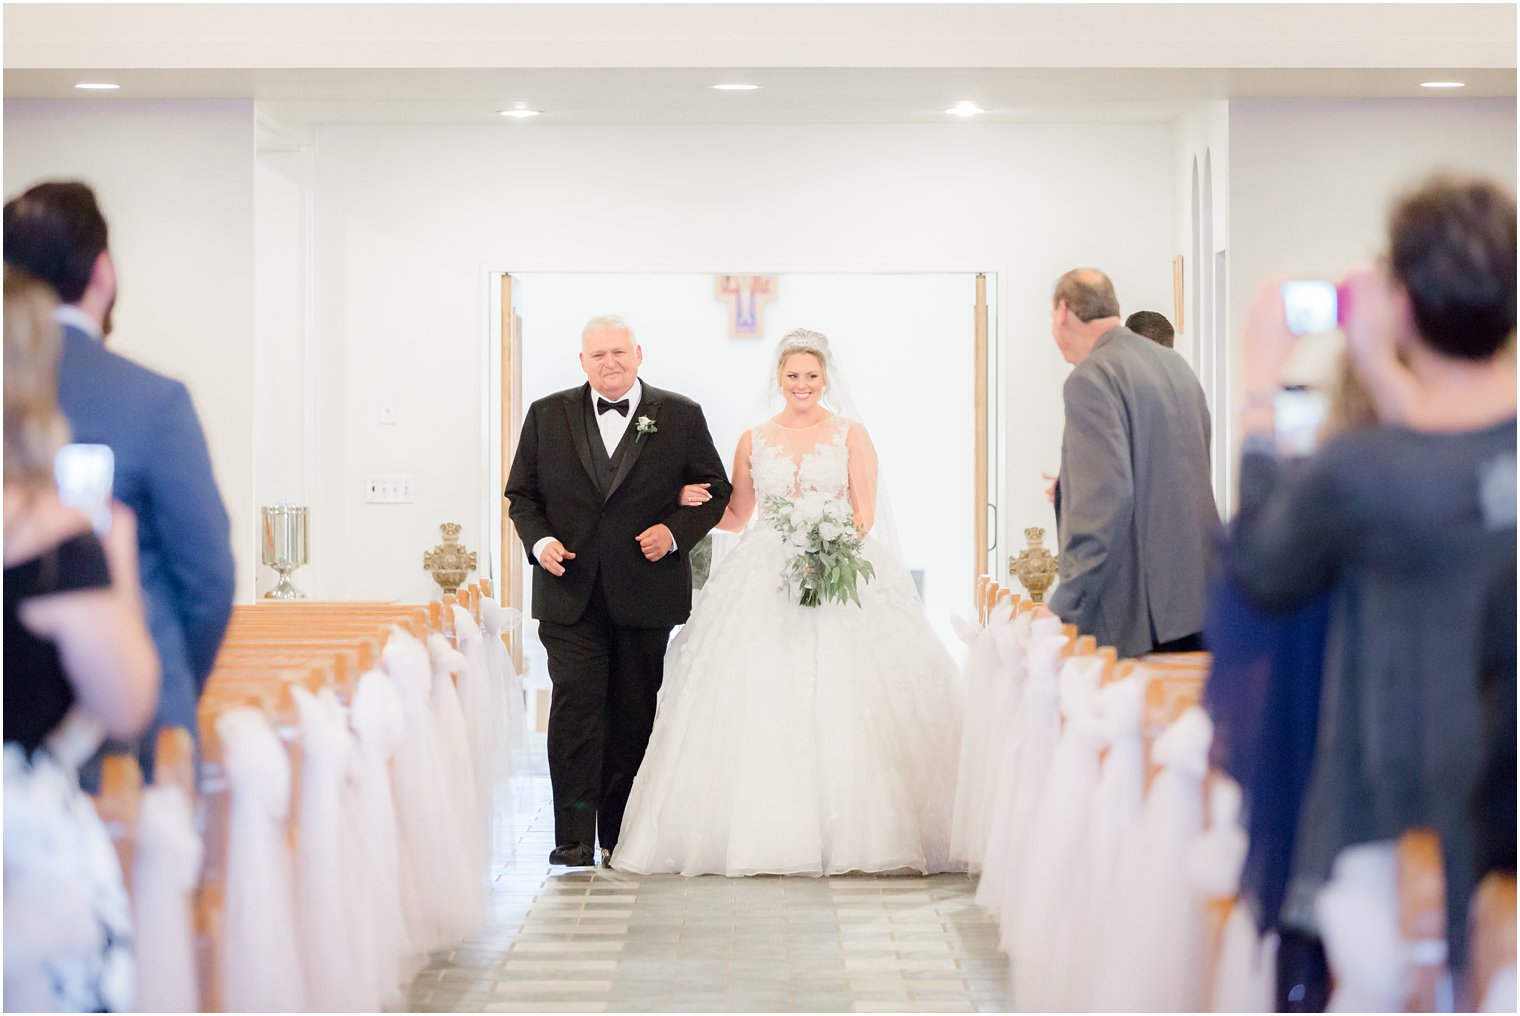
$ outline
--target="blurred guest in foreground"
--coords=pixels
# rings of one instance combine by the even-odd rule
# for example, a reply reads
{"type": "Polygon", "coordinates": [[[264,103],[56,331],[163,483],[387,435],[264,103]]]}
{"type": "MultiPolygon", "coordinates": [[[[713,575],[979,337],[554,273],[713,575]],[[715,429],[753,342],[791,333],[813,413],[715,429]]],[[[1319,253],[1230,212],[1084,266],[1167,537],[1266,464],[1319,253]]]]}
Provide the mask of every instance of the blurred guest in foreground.
{"type": "MultiPolygon", "coordinates": [[[[63,327],[63,345],[58,371],[58,400],[77,441],[109,445],[115,457],[115,495],[137,514],[140,576],[152,632],[162,664],[163,679],[155,726],[179,726],[196,733],[196,704],[215,659],[230,617],[234,578],[228,517],[218,490],[200,423],[186,387],[105,348],[117,295],[116,269],[108,245],[107,226],[90,187],[78,182],[48,182],[34,186],[4,206],[4,255],[6,264],[19,267],[52,286],[62,303],[55,314],[63,327]]],[[[138,755],[145,773],[151,773],[154,737],[141,740],[138,755]]]]}
{"type": "Polygon", "coordinates": [[[1279,376],[1296,340],[1287,328],[1279,284],[1268,286],[1253,304],[1242,339],[1246,393],[1239,510],[1222,554],[1230,577],[1260,610],[1287,612],[1329,591],[1331,606],[1314,762],[1301,814],[1282,920],[1287,927],[1315,929],[1314,899],[1344,847],[1393,841],[1411,828],[1434,827],[1443,843],[1451,966],[1460,971],[1465,961],[1464,915],[1475,884],[1473,839],[1466,809],[1482,743],[1477,651],[1482,599],[1495,572],[1514,560],[1516,536],[1516,379],[1512,348],[1516,309],[1516,211],[1513,196],[1492,183],[1440,177],[1397,202],[1390,217],[1388,268],[1353,272],[1345,282],[1344,330],[1352,363],[1377,405],[1399,405],[1401,423],[1344,431],[1300,464],[1280,462],[1272,437],[1279,376]]]}
{"type": "MultiPolygon", "coordinates": [[[[1327,1007],[1331,980],[1322,944],[1313,932],[1284,925],[1281,917],[1291,871],[1300,811],[1311,773],[1333,589],[1326,588],[1290,611],[1271,615],[1253,608],[1227,572],[1211,579],[1204,637],[1213,657],[1203,699],[1215,726],[1210,762],[1241,785],[1248,848],[1240,879],[1240,901],[1250,908],[1260,934],[1278,934],[1276,1009],[1281,1012],[1319,1012],[1327,1007]]],[[[1348,360],[1343,362],[1318,438],[1321,442],[1342,431],[1399,421],[1404,408],[1394,397],[1377,406],[1348,360]]]]}
{"type": "Polygon", "coordinates": [[[159,677],[158,661],[144,621],[137,571],[135,519],[129,509],[113,504],[108,532],[98,539],[86,517],[64,505],[53,487],[53,461],[68,432],[55,402],[59,337],[49,288],[6,268],[4,283],[4,1000],[6,1010],[93,1011],[129,1008],[132,979],[130,927],[118,858],[92,804],[80,789],[75,767],[106,734],[123,739],[138,735],[152,718],[159,677]]]}

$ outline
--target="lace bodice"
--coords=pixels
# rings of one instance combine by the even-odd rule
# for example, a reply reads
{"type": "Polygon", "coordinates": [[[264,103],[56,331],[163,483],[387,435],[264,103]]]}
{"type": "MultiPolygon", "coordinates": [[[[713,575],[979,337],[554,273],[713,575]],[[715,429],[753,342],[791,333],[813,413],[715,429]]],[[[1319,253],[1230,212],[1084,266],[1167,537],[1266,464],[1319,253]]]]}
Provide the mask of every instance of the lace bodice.
{"type": "Polygon", "coordinates": [[[791,498],[813,490],[841,497],[849,491],[848,453],[845,441],[849,429],[846,422],[834,416],[813,427],[800,430],[784,428],[771,421],[751,430],[750,466],[756,497],[762,503],[774,497],[791,498]]]}
{"type": "Polygon", "coordinates": [[[838,497],[847,497],[858,523],[867,530],[874,520],[877,462],[874,448],[862,425],[836,415],[807,428],[789,428],[770,420],[748,431],[740,441],[734,467],[734,491],[720,528],[735,531],[742,528],[759,505],[773,498],[790,498],[815,491],[838,497]]]}

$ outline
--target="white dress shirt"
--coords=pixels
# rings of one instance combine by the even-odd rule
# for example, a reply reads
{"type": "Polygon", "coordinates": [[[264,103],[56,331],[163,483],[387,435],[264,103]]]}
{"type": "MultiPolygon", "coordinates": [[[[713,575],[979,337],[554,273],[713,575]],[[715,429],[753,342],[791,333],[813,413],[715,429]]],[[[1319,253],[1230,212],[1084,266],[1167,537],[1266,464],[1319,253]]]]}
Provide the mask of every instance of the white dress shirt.
{"type": "Polygon", "coordinates": [[[102,341],[103,337],[101,325],[91,316],[76,305],[60,304],[55,307],[54,314],[55,321],[64,326],[71,326],[85,333],[97,342],[102,341]]]}
{"type": "MultiPolygon", "coordinates": [[[[642,398],[642,383],[636,379],[633,385],[620,399],[606,400],[612,402],[628,399],[628,413],[624,415],[612,410],[602,413],[596,413],[597,398],[606,398],[593,388],[589,389],[589,398],[607,454],[611,457],[635,417],[642,398]]],[[[556,537],[543,537],[533,545],[532,552],[535,559],[539,559],[543,551],[549,544],[556,542],[556,537]]],[[[677,544],[672,535],[670,551],[676,550],[677,544]]]]}
{"type": "MultiPolygon", "coordinates": [[[[628,411],[626,415],[610,410],[604,413],[596,413],[597,422],[608,456],[611,457],[624,435],[629,425],[634,419],[641,401],[642,393],[642,383],[637,380],[623,397],[628,400],[628,411]]],[[[605,398],[593,388],[589,391],[594,413],[598,398],[605,398]]],[[[608,399],[609,402],[622,401],[608,399]]]]}

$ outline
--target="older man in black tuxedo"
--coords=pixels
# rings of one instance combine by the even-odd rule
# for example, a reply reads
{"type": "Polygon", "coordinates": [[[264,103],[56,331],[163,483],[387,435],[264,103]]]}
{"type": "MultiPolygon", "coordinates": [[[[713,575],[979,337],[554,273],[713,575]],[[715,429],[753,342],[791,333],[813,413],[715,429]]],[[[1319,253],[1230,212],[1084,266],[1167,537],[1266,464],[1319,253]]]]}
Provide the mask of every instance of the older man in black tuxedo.
{"type": "Polygon", "coordinates": [[[700,407],[690,399],[639,381],[642,354],[626,321],[603,316],[585,325],[580,360],[589,383],[536,400],[528,410],[505,490],[511,518],[534,566],[532,608],[547,655],[553,692],[548,728],[548,753],[555,805],[556,843],[549,862],[568,865],[594,864],[593,841],[599,838],[604,862],[616,844],[625,805],[652,729],[671,628],[686,621],[691,609],[691,569],[687,554],[720,519],[732,491],[700,407]],[[700,505],[678,504],[681,486],[706,483],[713,497],[700,505]]]}

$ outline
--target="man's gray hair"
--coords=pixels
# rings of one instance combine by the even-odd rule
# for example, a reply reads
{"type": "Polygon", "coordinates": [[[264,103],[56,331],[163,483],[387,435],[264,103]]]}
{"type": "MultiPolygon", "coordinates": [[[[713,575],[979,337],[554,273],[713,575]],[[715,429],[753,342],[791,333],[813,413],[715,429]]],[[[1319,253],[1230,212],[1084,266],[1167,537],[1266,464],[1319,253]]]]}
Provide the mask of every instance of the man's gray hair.
{"type": "Polygon", "coordinates": [[[588,334],[594,331],[622,331],[629,335],[630,341],[636,345],[637,341],[632,328],[627,321],[617,315],[602,315],[591,318],[583,327],[581,335],[583,342],[588,334]]]}
{"type": "Polygon", "coordinates": [[[1073,315],[1084,323],[1103,318],[1120,316],[1120,306],[1111,281],[1104,273],[1095,269],[1082,268],[1066,272],[1058,281],[1053,292],[1052,303],[1053,308],[1064,302],[1073,315]]]}

